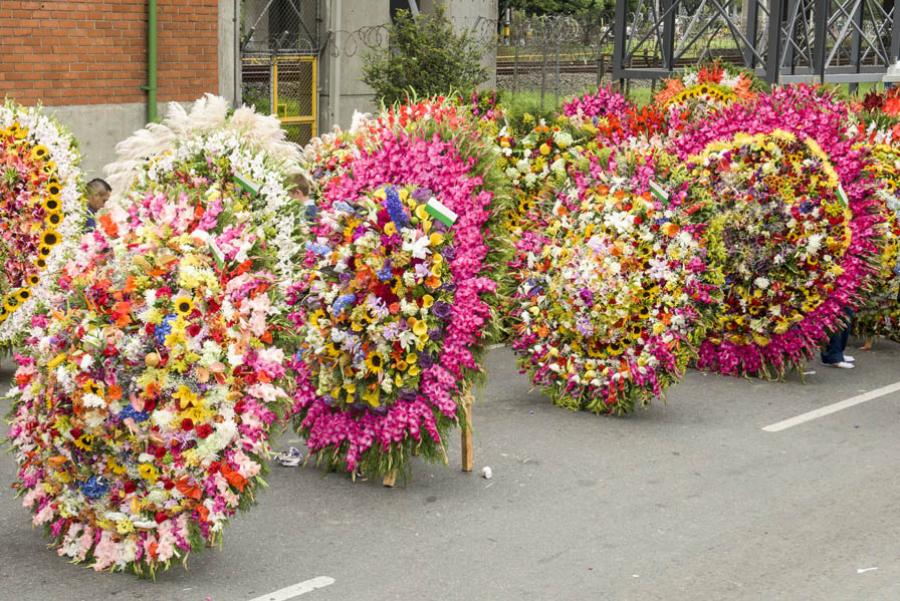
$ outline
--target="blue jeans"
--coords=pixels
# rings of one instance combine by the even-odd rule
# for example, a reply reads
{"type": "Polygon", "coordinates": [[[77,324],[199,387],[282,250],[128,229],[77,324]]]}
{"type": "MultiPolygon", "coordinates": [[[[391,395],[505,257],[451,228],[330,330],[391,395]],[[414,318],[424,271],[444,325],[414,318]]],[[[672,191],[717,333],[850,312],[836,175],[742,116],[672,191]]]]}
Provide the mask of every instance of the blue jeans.
{"type": "Polygon", "coordinates": [[[822,363],[831,364],[839,363],[844,361],[844,351],[846,348],[850,332],[850,322],[852,318],[852,312],[847,312],[848,317],[847,324],[839,331],[830,336],[826,349],[821,354],[822,363]]]}

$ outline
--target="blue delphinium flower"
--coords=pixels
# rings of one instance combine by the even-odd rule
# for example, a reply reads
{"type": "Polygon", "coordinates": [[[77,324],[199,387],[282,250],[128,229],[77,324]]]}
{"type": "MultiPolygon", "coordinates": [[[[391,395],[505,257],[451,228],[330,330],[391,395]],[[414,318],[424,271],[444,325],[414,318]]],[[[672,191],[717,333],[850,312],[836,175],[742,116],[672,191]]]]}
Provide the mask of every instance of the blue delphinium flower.
{"type": "Polygon", "coordinates": [[[108,491],[108,484],[103,478],[99,478],[96,476],[91,476],[88,480],[81,485],[81,489],[84,495],[91,500],[95,500],[103,496],[108,491]]]}
{"type": "Polygon", "coordinates": [[[169,315],[166,315],[161,323],[155,327],[154,334],[156,340],[159,345],[164,345],[166,337],[172,332],[171,322],[175,320],[176,317],[173,313],[169,315]]]}
{"type": "Polygon", "coordinates": [[[346,308],[354,303],[356,299],[356,295],[352,294],[346,294],[341,296],[336,299],[332,306],[332,312],[336,315],[340,315],[346,308]]]}
{"type": "Polygon", "coordinates": [[[377,272],[377,276],[380,281],[385,282],[390,281],[393,277],[392,267],[391,263],[388,259],[382,268],[377,272]]]}
{"type": "Polygon", "coordinates": [[[306,249],[311,251],[320,256],[324,256],[330,253],[331,249],[327,245],[321,244],[314,242],[306,242],[306,249]]]}
{"type": "Polygon", "coordinates": [[[149,414],[144,411],[138,411],[134,409],[131,405],[126,405],[120,413],[119,415],[120,419],[124,420],[130,418],[139,423],[145,421],[149,419],[149,414]]]}
{"type": "Polygon", "coordinates": [[[385,205],[391,219],[398,229],[408,226],[409,219],[401,201],[399,195],[394,187],[387,187],[385,205]]]}

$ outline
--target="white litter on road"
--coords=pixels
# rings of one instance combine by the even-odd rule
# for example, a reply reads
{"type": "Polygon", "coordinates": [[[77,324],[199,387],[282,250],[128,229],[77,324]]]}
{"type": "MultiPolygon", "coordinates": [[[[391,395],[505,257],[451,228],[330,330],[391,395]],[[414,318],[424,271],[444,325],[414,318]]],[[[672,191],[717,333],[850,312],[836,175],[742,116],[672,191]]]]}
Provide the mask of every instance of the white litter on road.
{"type": "Polygon", "coordinates": [[[769,432],[779,432],[787,429],[840,411],[871,400],[900,391],[900,381],[836,403],[831,404],[776,423],[762,428],[762,430],[769,432]]]}
{"type": "Polygon", "coordinates": [[[486,466],[482,468],[481,472],[481,476],[486,479],[491,479],[492,477],[492,471],[491,467],[487,466],[486,466]]]}
{"type": "Polygon", "coordinates": [[[871,567],[869,568],[863,568],[857,569],[857,574],[862,574],[867,572],[872,571],[878,570],[878,567],[871,567]]]}
{"type": "Polygon", "coordinates": [[[331,585],[335,583],[335,579],[325,576],[320,576],[279,590],[250,600],[251,601],[287,601],[308,593],[331,585]]]}

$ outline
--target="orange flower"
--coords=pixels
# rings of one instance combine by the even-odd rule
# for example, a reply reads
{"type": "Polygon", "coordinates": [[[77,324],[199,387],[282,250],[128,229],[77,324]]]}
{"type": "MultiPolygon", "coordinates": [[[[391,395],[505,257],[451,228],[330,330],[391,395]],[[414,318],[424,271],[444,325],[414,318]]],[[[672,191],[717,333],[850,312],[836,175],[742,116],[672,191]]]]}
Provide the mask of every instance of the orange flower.
{"type": "Polygon", "coordinates": [[[111,314],[114,320],[115,326],[122,328],[130,324],[132,321],[130,314],[131,310],[131,303],[128,301],[122,301],[114,304],[111,314]]]}
{"type": "Polygon", "coordinates": [[[662,231],[666,236],[673,237],[681,230],[678,225],[672,222],[668,222],[661,227],[662,231]]]}
{"type": "Polygon", "coordinates": [[[221,472],[231,487],[243,492],[248,480],[228,465],[223,463],[221,467],[221,472]]]}
{"type": "Polygon", "coordinates": [[[199,501],[202,497],[202,491],[198,486],[190,484],[188,478],[185,477],[175,483],[176,488],[186,497],[199,501]]]}
{"type": "Polygon", "coordinates": [[[99,221],[106,235],[112,238],[118,238],[118,229],[116,224],[112,220],[109,214],[104,213],[99,217],[99,221]]]}

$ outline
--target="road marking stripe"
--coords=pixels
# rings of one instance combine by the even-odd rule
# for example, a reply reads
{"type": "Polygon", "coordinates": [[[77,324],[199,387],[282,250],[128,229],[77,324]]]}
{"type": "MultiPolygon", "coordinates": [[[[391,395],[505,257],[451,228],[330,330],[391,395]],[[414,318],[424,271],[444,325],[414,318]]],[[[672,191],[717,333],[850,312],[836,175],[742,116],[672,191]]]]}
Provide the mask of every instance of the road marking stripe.
{"type": "Polygon", "coordinates": [[[822,407],[762,428],[766,432],[779,432],[787,429],[837,412],[874,399],[900,391],[900,381],[833,404],[822,407]]]}
{"type": "Polygon", "coordinates": [[[336,582],[333,578],[325,576],[320,576],[279,590],[250,600],[251,601],[286,601],[298,597],[302,595],[331,585],[336,582]]]}

